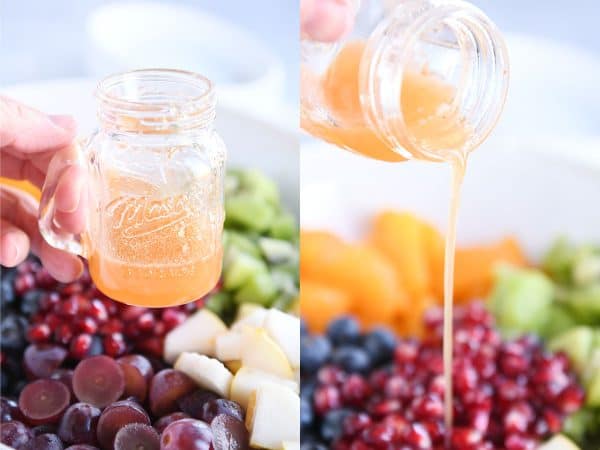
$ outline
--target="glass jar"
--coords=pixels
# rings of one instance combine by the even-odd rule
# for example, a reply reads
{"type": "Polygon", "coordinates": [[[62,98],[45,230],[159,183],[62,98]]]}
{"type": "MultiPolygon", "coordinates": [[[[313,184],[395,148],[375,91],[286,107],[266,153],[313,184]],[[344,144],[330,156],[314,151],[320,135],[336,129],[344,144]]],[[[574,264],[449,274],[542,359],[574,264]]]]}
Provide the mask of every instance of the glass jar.
{"type": "Polygon", "coordinates": [[[355,2],[356,16],[353,31],[335,42],[318,42],[303,40],[302,45],[301,86],[301,125],[309,133],[349,150],[380,160],[399,161],[411,158],[438,161],[447,160],[457,152],[465,154],[477,147],[493,129],[504,105],[508,84],[508,59],[505,44],[497,28],[482,11],[470,4],[459,0],[364,0],[355,2]]]}
{"type": "Polygon", "coordinates": [[[60,170],[50,170],[42,194],[40,221],[41,232],[50,245],[81,255],[88,259],[91,277],[99,289],[111,298],[133,305],[155,307],[182,304],[202,297],[214,287],[221,273],[222,251],[221,241],[224,220],[223,191],[226,150],[214,127],[215,111],[215,95],[211,82],[203,76],[177,70],[140,70],[108,77],[99,83],[97,93],[99,128],[76,153],[79,163],[88,174],[88,213],[85,231],[79,236],[67,234],[54,223],[54,194],[60,170]]]}

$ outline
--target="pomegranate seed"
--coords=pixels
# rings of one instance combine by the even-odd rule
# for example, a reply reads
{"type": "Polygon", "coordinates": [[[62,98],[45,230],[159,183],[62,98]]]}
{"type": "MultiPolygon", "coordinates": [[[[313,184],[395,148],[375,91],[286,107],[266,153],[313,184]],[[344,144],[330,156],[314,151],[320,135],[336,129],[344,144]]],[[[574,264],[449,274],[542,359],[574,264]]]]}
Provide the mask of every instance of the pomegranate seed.
{"type": "Polygon", "coordinates": [[[460,449],[469,449],[482,441],[482,436],[481,432],[475,429],[469,428],[459,427],[455,427],[452,432],[451,439],[452,444],[453,448],[460,449]]]}
{"type": "Polygon", "coordinates": [[[123,335],[120,333],[111,333],[113,334],[106,335],[103,340],[104,350],[107,355],[113,357],[121,356],[126,350],[126,346],[123,335]]]}
{"type": "Polygon", "coordinates": [[[467,410],[469,426],[478,431],[484,433],[488,430],[489,425],[490,421],[490,408],[475,408],[467,410]]]}
{"type": "Polygon", "coordinates": [[[387,381],[391,377],[387,370],[379,369],[381,370],[376,370],[370,374],[369,379],[369,383],[374,390],[379,391],[383,390],[385,386],[387,381]]]}
{"type": "Polygon", "coordinates": [[[120,315],[123,321],[128,322],[135,320],[147,311],[147,308],[126,305],[122,307],[120,315]]]}
{"type": "Polygon", "coordinates": [[[86,357],[90,351],[92,344],[92,336],[86,333],[82,333],[73,338],[71,342],[70,349],[70,353],[73,358],[80,360],[86,357]]]}
{"type": "Polygon", "coordinates": [[[476,388],[478,381],[478,375],[474,367],[466,360],[457,360],[455,366],[453,373],[453,382],[456,389],[459,393],[463,393],[472,390],[476,388]]]}
{"type": "Polygon", "coordinates": [[[340,384],[344,382],[346,377],[342,370],[334,366],[325,366],[318,371],[317,375],[317,379],[321,384],[328,385],[336,385],[340,384]]]}
{"type": "MultiPolygon", "coordinates": [[[[117,315],[118,311],[118,307],[116,302],[112,300],[105,298],[101,298],[100,300],[104,306],[109,316],[113,316],[117,315]]],[[[96,297],[97,295],[99,293],[96,293],[96,297]]],[[[89,298],[93,297],[95,296],[89,296],[91,297],[89,298]]]]}
{"type": "Polygon", "coordinates": [[[154,327],[152,331],[154,336],[162,337],[163,336],[167,333],[167,328],[163,322],[157,322],[154,327]]]}
{"type": "Polygon", "coordinates": [[[443,325],[443,312],[442,308],[435,307],[427,310],[424,315],[424,324],[428,329],[433,330],[438,327],[443,325]]]}
{"type": "Polygon", "coordinates": [[[89,316],[96,320],[97,323],[104,323],[108,318],[108,313],[104,304],[101,300],[95,299],[91,301],[88,313],[89,316]]]}
{"type": "Polygon", "coordinates": [[[123,325],[120,319],[112,318],[103,324],[99,328],[99,333],[103,335],[119,332],[123,331],[123,325]]]}
{"type": "Polygon", "coordinates": [[[329,411],[333,409],[339,408],[341,405],[341,398],[339,390],[335,387],[330,385],[326,385],[317,388],[314,393],[314,404],[315,410],[319,415],[323,415],[329,411]]]}
{"type": "Polygon", "coordinates": [[[361,440],[355,440],[351,443],[350,450],[370,450],[373,448],[361,440]]]}
{"type": "Polygon", "coordinates": [[[370,387],[366,381],[362,376],[355,374],[351,374],[341,387],[342,397],[346,404],[360,406],[370,394],[371,390],[370,387]]]}
{"type": "Polygon", "coordinates": [[[379,423],[370,426],[364,430],[362,436],[366,443],[371,444],[376,447],[382,447],[386,446],[392,442],[394,438],[394,429],[390,426],[383,423],[379,423]]]}
{"type": "Polygon", "coordinates": [[[410,398],[411,394],[410,386],[407,380],[403,376],[399,375],[395,375],[388,378],[384,386],[384,392],[387,397],[394,399],[405,399],[410,398]]]}
{"type": "Polygon", "coordinates": [[[417,449],[432,449],[432,443],[431,438],[425,427],[419,423],[413,423],[408,426],[407,430],[404,435],[404,441],[413,447],[417,449]]]}
{"type": "Polygon", "coordinates": [[[548,432],[553,434],[557,433],[561,430],[562,426],[562,419],[561,415],[557,412],[551,409],[546,409],[542,414],[543,419],[547,425],[548,432]]]}
{"type": "Polygon", "coordinates": [[[504,416],[503,423],[504,428],[507,433],[522,433],[526,431],[534,418],[534,412],[530,405],[524,402],[519,402],[510,407],[504,416]]]}
{"type": "Polygon", "coordinates": [[[372,415],[376,416],[381,417],[394,413],[398,412],[402,410],[402,404],[400,401],[393,399],[386,399],[379,401],[375,402],[369,407],[369,411],[372,415]]]}
{"type": "Polygon", "coordinates": [[[395,437],[400,438],[403,436],[406,431],[408,426],[408,422],[405,417],[398,414],[390,414],[384,418],[382,422],[389,426],[393,428],[395,437]]]}
{"type": "Polygon", "coordinates": [[[417,398],[413,401],[412,408],[415,415],[418,419],[437,419],[443,417],[444,410],[443,403],[440,397],[435,394],[427,394],[423,397],[417,398]]]}
{"type": "Polygon", "coordinates": [[[78,312],[78,304],[76,296],[70,296],[56,305],[54,310],[57,314],[61,316],[70,318],[75,316],[78,312]]]}
{"type": "Polygon", "coordinates": [[[431,379],[428,389],[429,392],[439,395],[441,397],[443,397],[445,392],[445,379],[443,375],[438,375],[431,379]]]}
{"type": "Polygon", "coordinates": [[[369,416],[365,413],[352,413],[345,418],[343,424],[343,431],[345,436],[349,437],[353,437],[369,426],[371,424],[371,420],[369,416]]]}
{"type": "Polygon", "coordinates": [[[576,385],[570,385],[563,390],[559,397],[557,401],[557,405],[561,412],[565,414],[570,414],[578,410],[581,406],[585,397],[585,393],[581,387],[576,385]]]}
{"type": "Polygon", "coordinates": [[[50,328],[47,324],[43,323],[38,323],[30,326],[27,333],[27,337],[30,342],[36,343],[40,343],[48,341],[52,333],[50,328]]]}
{"type": "Polygon", "coordinates": [[[55,330],[61,323],[62,325],[62,318],[61,318],[57,315],[53,313],[51,313],[46,315],[46,316],[41,318],[41,321],[43,321],[52,329],[50,330],[55,330]]]}
{"type": "Polygon", "coordinates": [[[137,349],[143,353],[146,353],[157,358],[162,358],[163,354],[164,342],[163,338],[155,337],[145,338],[137,342],[136,345],[137,349]]]}
{"type": "Polygon", "coordinates": [[[58,283],[43,266],[35,273],[35,279],[37,286],[45,289],[49,289],[54,287],[58,283]]]}
{"type": "Polygon", "coordinates": [[[445,437],[445,428],[444,423],[440,420],[431,420],[427,421],[424,421],[423,424],[430,436],[434,444],[444,443],[445,437]]]}
{"type": "Polygon", "coordinates": [[[137,318],[137,327],[143,332],[148,332],[152,331],[155,325],[155,319],[153,313],[149,311],[144,313],[137,318]]]}
{"type": "Polygon", "coordinates": [[[43,295],[40,300],[40,311],[47,312],[54,309],[55,305],[60,302],[60,296],[57,292],[51,291],[53,292],[48,292],[43,295]]]}
{"type": "Polygon", "coordinates": [[[187,317],[187,315],[183,312],[173,308],[167,308],[162,312],[161,319],[165,326],[167,331],[169,331],[184,322],[187,317]]]}
{"type": "Polygon", "coordinates": [[[77,319],[75,323],[75,328],[80,332],[92,334],[95,334],[98,329],[98,326],[94,319],[90,317],[82,317],[84,318],[77,319]]]}
{"type": "Polygon", "coordinates": [[[395,359],[397,363],[401,365],[407,363],[412,363],[416,360],[418,352],[418,348],[416,342],[412,341],[400,341],[397,345],[395,351],[395,359]]]}
{"type": "Polygon", "coordinates": [[[54,340],[59,343],[66,345],[70,342],[73,336],[73,331],[70,325],[66,323],[63,323],[56,328],[54,332],[54,340]]]}
{"type": "Polygon", "coordinates": [[[77,293],[81,293],[83,290],[83,286],[81,283],[77,282],[73,282],[65,285],[61,288],[61,294],[64,296],[69,296],[77,293]]]}
{"type": "Polygon", "coordinates": [[[537,446],[538,442],[534,438],[521,435],[517,434],[512,434],[507,437],[504,442],[506,450],[534,450],[537,446]]]}
{"type": "Polygon", "coordinates": [[[34,276],[30,273],[24,273],[17,276],[14,281],[14,287],[15,291],[18,295],[22,295],[35,287],[35,280],[34,276]]]}

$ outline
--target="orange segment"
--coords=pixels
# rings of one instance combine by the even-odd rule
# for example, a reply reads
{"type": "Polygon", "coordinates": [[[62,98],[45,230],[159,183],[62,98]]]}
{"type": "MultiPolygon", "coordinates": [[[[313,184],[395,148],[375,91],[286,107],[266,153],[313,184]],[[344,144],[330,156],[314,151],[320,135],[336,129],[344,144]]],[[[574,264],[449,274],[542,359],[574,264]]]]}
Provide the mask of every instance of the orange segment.
{"type": "Polygon", "coordinates": [[[301,314],[305,319],[311,331],[316,332],[324,332],[329,322],[338,316],[349,312],[351,304],[351,298],[349,294],[343,291],[318,282],[313,281],[303,278],[301,282],[300,293],[300,300],[301,314]]]}

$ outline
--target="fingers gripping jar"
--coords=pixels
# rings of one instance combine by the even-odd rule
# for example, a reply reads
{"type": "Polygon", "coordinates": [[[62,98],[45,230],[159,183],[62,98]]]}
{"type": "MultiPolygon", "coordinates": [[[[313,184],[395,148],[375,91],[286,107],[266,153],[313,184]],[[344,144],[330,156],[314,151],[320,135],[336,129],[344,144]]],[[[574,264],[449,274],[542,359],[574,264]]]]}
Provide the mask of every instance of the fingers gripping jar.
{"type": "Polygon", "coordinates": [[[176,70],[141,70],[113,76],[102,81],[97,89],[99,129],[87,142],[80,154],[89,176],[89,210],[86,229],[80,237],[61,235],[49,220],[51,201],[53,186],[45,186],[42,202],[44,208],[40,223],[44,236],[53,245],[73,250],[88,259],[91,277],[101,291],[112,298],[131,304],[156,307],[180,304],[200,298],[214,287],[221,273],[222,249],[221,242],[224,217],[223,190],[226,150],[214,127],[215,111],[215,94],[210,81],[200,75],[176,70]]]}
{"type": "Polygon", "coordinates": [[[458,0],[364,0],[355,2],[356,18],[353,31],[335,42],[303,41],[301,73],[301,125],[309,133],[349,150],[380,160],[397,161],[412,158],[438,161],[447,160],[449,152],[468,152],[478,146],[494,127],[504,105],[508,84],[508,59],[505,45],[498,30],[485,14],[471,4],[458,0]]]}

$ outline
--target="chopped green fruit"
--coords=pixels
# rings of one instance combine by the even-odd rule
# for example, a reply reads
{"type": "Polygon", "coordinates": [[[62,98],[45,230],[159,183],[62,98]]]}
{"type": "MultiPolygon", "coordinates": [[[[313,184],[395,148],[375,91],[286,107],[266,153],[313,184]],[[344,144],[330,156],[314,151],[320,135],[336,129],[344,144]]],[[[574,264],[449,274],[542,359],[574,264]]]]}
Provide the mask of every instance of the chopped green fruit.
{"type": "Polygon", "coordinates": [[[563,432],[575,441],[580,442],[583,440],[587,430],[589,430],[594,420],[593,413],[587,409],[580,409],[580,410],[572,414],[566,418],[563,424],[563,432]]]}
{"type": "Polygon", "coordinates": [[[244,192],[231,196],[225,200],[226,226],[242,227],[259,232],[263,232],[269,229],[276,214],[274,206],[268,203],[265,199],[253,194],[244,192]]]}
{"type": "Polygon", "coordinates": [[[576,251],[573,245],[570,244],[566,238],[560,238],[553,245],[543,259],[542,266],[545,271],[557,282],[567,284],[571,282],[572,266],[576,251]]]}
{"type": "Polygon", "coordinates": [[[232,315],[235,311],[235,305],[232,298],[228,293],[222,291],[217,293],[213,294],[207,299],[206,304],[206,308],[221,317],[227,317],[232,315]]]}
{"type": "Polygon", "coordinates": [[[578,256],[574,264],[573,271],[573,280],[576,285],[582,286],[596,282],[600,282],[600,254],[593,249],[589,248],[586,248],[587,251],[581,252],[578,256]]]}
{"type": "Polygon", "coordinates": [[[241,286],[254,275],[260,272],[266,273],[267,269],[266,264],[261,260],[249,254],[242,252],[237,252],[236,256],[228,263],[226,268],[223,272],[223,285],[226,290],[235,290],[241,286]]]}
{"type": "Polygon", "coordinates": [[[547,322],[549,314],[549,307],[553,299],[554,287],[549,278],[539,271],[528,269],[518,269],[508,266],[502,266],[498,271],[497,280],[489,301],[489,307],[494,314],[498,324],[504,335],[509,337],[525,333],[534,333],[541,334],[547,322]]]}
{"type": "Polygon", "coordinates": [[[296,261],[298,258],[298,250],[290,242],[278,239],[263,237],[258,239],[258,244],[266,260],[272,264],[282,264],[296,261]]]}
{"type": "Polygon", "coordinates": [[[276,216],[269,230],[269,235],[274,238],[278,239],[293,240],[297,238],[298,232],[296,221],[293,215],[288,213],[283,213],[276,216]]]}
{"type": "Polygon", "coordinates": [[[545,338],[550,338],[559,334],[577,325],[576,321],[565,308],[556,304],[551,305],[548,314],[548,318],[542,334],[545,338]]]}
{"type": "Polygon", "coordinates": [[[295,277],[286,271],[275,268],[271,270],[271,275],[275,284],[280,292],[290,295],[294,297],[298,295],[298,289],[295,277]]]}
{"type": "Polygon", "coordinates": [[[600,407],[600,370],[597,370],[593,377],[589,379],[586,385],[586,405],[590,407],[600,407]]]}
{"type": "Polygon", "coordinates": [[[261,258],[261,251],[256,243],[246,234],[241,233],[236,231],[231,230],[227,232],[228,234],[227,243],[227,247],[233,247],[242,252],[253,256],[257,258],[261,258]]]}
{"type": "Polygon", "coordinates": [[[563,351],[568,355],[574,367],[578,373],[582,373],[588,360],[592,347],[594,336],[592,329],[586,326],[577,326],[566,331],[550,340],[548,344],[549,349],[553,351],[563,351]]]}
{"type": "Polygon", "coordinates": [[[235,301],[238,303],[254,303],[269,307],[277,294],[277,287],[269,273],[265,272],[261,272],[253,275],[238,291],[235,296],[235,301]]]}
{"type": "Polygon", "coordinates": [[[258,171],[254,170],[245,170],[240,175],[241,184],[242,190],[249,192],[267,201],[270,205],[275,206],[279,205],[279,192],[276,183],[258,171]]]}
{"type": "Polygon", "coordinates": [[[272,307],[284,311],[289,311],[297,298],[297,296],[292,295],[284,293],[278,296],[273,302],[272,307]]]}
{"type": "Polygon", "coordinates": [[[585,323],[593,324],[600,321],[600,283],[595,283],[590,285],[575,288],[568,292],[564,300],[564,302],[578,319],[585,323]]]}
{"type": "Polygon", "coordinates": [[[235,170],[228,170],[225,177],[224,184],[224,192],[225,196],[231,195],[238,191],[240,187],[240,172],[235,170]]]}

